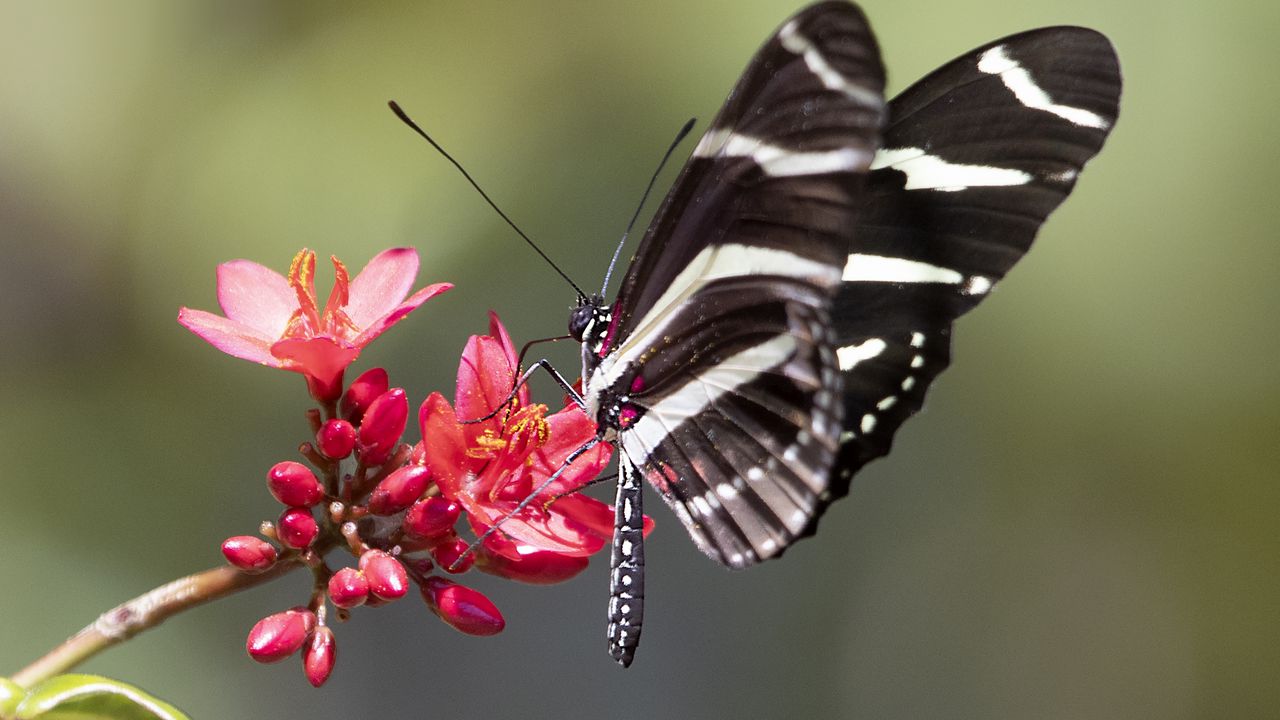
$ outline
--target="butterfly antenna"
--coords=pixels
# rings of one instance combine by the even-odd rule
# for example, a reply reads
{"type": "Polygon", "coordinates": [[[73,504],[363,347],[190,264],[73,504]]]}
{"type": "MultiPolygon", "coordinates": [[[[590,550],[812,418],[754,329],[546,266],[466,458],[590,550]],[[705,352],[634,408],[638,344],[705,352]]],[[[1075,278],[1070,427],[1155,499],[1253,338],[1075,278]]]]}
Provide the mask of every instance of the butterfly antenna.
{"type": "Polygon", "coordinates": [[[536,245],[496,204],[471,176],[463,166],[446,151],[416,123],[411,119],[395,101],[389,101],[388,105],[398,118],[426,140],[447,160],[456,168],[498,215],[564,279],[576,292],[580,300],[586,299],[586,295],[577,284],[536,245]]]}
{"type": "Polygon", "coordinates": [[[603,282],[600,297],[605,297],[612,273],[620,256],[623,247],[641,212],[661,172],[677,147],[689,133],[696,122],[696,118],[690,118],[680,130],[670,145],[652,176],[646,188],[638,206],[614,252],[603,282]]]}

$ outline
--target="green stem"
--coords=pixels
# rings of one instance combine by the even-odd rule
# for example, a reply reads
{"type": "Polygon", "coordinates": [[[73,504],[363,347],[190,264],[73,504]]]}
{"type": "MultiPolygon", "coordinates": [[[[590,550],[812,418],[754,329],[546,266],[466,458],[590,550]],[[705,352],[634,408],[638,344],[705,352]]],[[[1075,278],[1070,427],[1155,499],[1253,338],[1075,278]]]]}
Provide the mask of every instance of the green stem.
{"type": "Polygon", "coordinates": [[[262,573],[251,575],[229,566],[222,566],[187,576],[156,588],[102,614],[98,619],[10,678],[14,682],[27,688],[67,671],[102,651],[160,623],[177,613],[267,582],[302,566],[298,556],[281,558],[272,568],[262,573]]]}

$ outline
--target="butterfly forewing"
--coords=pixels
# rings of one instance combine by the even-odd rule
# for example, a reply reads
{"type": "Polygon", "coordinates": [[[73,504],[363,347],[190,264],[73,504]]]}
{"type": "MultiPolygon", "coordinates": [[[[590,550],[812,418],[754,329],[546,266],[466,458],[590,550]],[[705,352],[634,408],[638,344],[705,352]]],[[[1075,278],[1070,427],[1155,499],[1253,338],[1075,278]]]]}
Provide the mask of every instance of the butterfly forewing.
{"type": "Polygon", "coordinates": [[[624,279],[615,311],[617,318],[587,383],[587,400],[599,406],[618,401],[635,414],[617,428],[624,455],[657,487],[703,550],[726,565],[742,567],[779,553],[806,527],[825,493],[840,433],[839,376],[832,347],[830,309],[863,199],[864,177],[873,158],[883,114],[883,74],[876,45],[862,14],[854,5],[834,1],[813,6],[785,23],[755,56],[661,206],[624,279]]]}
{"type": "Polygon", "coordinates": [[[868,184],[867,205],[855,233],[850,236],[849,253],[832,316],[837,355],[845,381],[843,446],[831,490],[835,498],[847,491],[849,479],[865,462],[888,453],[895,430],[921,406],[928,384],[948,365],[951,321],[975,306],[1026,252],[1045,218],[1066,198],[1085,163],[1098,153],[1118,115],[1120,76],[1114,49],[1103,35],[1085,28],[1055,27],[1021,33],[992,43],[954,60],[907,89],[889,103],[889,118],[868,184]]]}

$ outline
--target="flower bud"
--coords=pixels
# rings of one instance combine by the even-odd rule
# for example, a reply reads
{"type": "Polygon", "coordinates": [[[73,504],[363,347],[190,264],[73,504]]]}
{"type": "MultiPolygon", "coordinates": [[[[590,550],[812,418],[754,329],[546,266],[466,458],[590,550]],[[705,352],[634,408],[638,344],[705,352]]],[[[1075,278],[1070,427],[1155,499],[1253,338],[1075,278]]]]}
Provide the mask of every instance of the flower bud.
{"type": "Polygon", "coordinates": [[[477,552],[476,568],[486,573],[530,584],[554,584],[570,579],[586,569],[590,560],[589,556],[575,556],[518,545],[508,540],[500,539],[493,543],[499,534],[495,533],[485,540],[477,552]],[[506,544],[507,548],[499,549],[497,544],[506,544]]]}
{"type": "Polygon", "coordinates": [[[369,406],[365,412],[358,431],[357,442],[357,449],[361,461],[367,466],[376,466],[386,462],[396,447],[405,429],[409,410],[407,398],[404,389],[394,388],[377,397],[369,406]]]}
{"type": "Polygon", "coordinates": [[[335,460],[347,457],[352,451],[355,445],[356,437],[356,431],[352,424],[346,420],[332,419],[323,424],[316,435],[316,446],[325,457],[335,460]]]}
{"type": "Polygon", "coordinates": [[[383,551],[371,550],[364,553],[359,560],[360,571],[368,582],[369,592],[378,598],[385,600],[397,599],[408,593],[408,576],[404,566],[396,559],[383,551]]]}
{"type": "Polygon", "coordinates": [[[366,602],[369,592],[369,582],[361,572],[354,568],[344,567],[332,575],[328,583],[328,596],[335,606],[345,609],[354,608],[366,602]]]}
{"type": "Polygon", "coordinates": [[[372,368],[359,376],[351,384],[342,398],[340,404],[340,415],[352,423],[360,423],[365,412],[372,402],[389,389],[389,380],[386,370],[381,368],[372,368]]]}
{"type": "Polygon", "coordinates": [[[310,510],[305,508],[289,508],[282,513],[278,520],[276,530],[278,539],[286,546],[297,549],[302,549],[311,545],[318,535],[319,527],[310,510]]]}
{"type": "Polygon", "coordinates": [[[262,663],[272,663],[283,659],[300,649],[315,622],[314,614],[307,610],[293,609],[268,616],[259,621],[251,630],[246,641],[246,650],[253,659],[262,663]]]}
{"type": "Polygon", "coordinates": [[[422,584],[422,594],[430,610],[449,625],[466,634],[484,636],[497,634],[504,629],[505,622],[500,612],[487,597],[478,591],[437,576],[431,576],[422,584]]]}
{"type": "Polygon", "coordinates": [[[262,572],[270,568],[275,562],[277,558],[277,552],[274,546],[262,539],[251,536],[234,536],[224,541],[221,548],[224,556],[230,564],[247,573],[254,574],[262,572]]]}
{"type": "Polygon", "coordinates": [[[393,472],[379,483],[372,492],[368,501],[369,511],[377,515],[391,515],[404,510],[417,501],[427,487],[431,474],[427,467],[420,465],[407,465],[393,472]]]}
{"type": "Polygon", "coordinates": [[[436,563],[447,572],[455,574],[465,573],[474,565],[475,557],[473,553],[466,553],[469,546],[466,541],[456,537],[451,540],[445,540],[431,548],[430,552],[436,563]],[[453,567],[456,562],[458,567],[453,567]]]}
{"type": "Polygon", "coordinates": [[[414,503],[403,520],[402,527],[409,536],[421,538],[434,538],[441,537],[452,531],[461,513],[461,509],[458,503],[439,496],[433,496],[414,503]]]}
{"type": "Polygon", "coordinates": [[[317,688],[323,685],[330,676],[336,660],[336,641],[332,631],[328,626],[321,626],[313,633],[307,642],[303,657],[304,672],[310,684],[317,688]]]}
{"type": "Polygon", "coordinates": [[[267,477],[268,488],[273,496],[281,503],[293,507],[309,507],[318,503],[324,498],[324,489],[310,469],[300,463],[292,461],[285,461],[276,464],[269,471],[267,477]]]}

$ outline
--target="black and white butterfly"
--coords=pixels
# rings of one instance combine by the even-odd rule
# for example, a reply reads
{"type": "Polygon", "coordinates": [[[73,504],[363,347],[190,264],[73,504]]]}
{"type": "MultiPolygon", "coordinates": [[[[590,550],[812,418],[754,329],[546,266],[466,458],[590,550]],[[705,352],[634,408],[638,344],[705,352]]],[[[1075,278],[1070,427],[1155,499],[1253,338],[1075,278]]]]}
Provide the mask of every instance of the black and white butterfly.
{"type": "Polygon", "coordinates": [[[620,451],[608,626],[610,653],[624,666],[631,663],[640,635],[644,597],[641,477],[657,488],[702,551],[730,568],[743,568],[776,556],[811,532],[827,504],[847,493],[852,474],[889,450],[894,433],[922,405],[928,385],[949,363],[951,323],[984,299],[1028,248],[1045,217],[1067,197],[1085,163],[1099,151],[1117,117],[1121,83],[1116,53],[1104,35],[1079,27],[1053,27],[1010,36],[974,50],[935,71],[886,104],[878,46],[860,9],[846,2],[820,2],[788,19],[761,48],[695,148],[636,251],[615,302],[583,297],[570,319],[570,334],[582,342],[583,408],[599,422],[598,442],[613,442],[620,451]]]}

